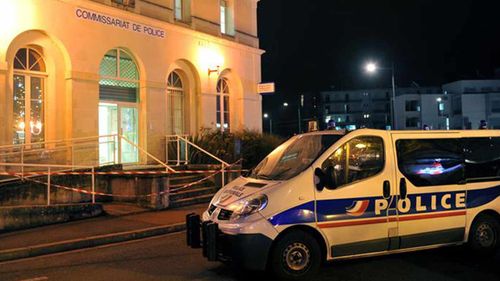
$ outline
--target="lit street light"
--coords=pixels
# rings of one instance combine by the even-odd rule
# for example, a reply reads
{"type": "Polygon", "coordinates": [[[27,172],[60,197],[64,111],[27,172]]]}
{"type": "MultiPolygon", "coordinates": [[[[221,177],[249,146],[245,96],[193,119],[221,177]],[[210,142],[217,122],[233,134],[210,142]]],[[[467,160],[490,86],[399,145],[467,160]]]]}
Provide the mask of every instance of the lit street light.
{"type": "Polygon", "coordinates": [[[376,71],[380,69],[383,70],[390,70],[392,75],[392,93],[391,112],[392,125],[392,129],[397,129],[397,125],[395,115],[395,99],[396,95],[395,90],[395,85],[394,64],[390,67],[378,67],[376,63],[372,62],[368,62],[365,66],[365,69],[367,73],[372,74],[376,73],[376,71]]]}
{"type": "Polygon", "coordinates": [[[269,133],[272,134],[272,118],[270,118],[269,114],[265,113],[264,113],[263,117],[265,118],[263,119],[268,119],[269,117],[269,133]]]}
{"type": "Polygon", "coordinates": [[[284,107],[288,107],[289,104],[286,102],[284,102],[283,105],[284,107]]]}
{"type": "Polygon", "coordinates": [[[374,73],[377,69],[377,67],[375,63],[371,62],[370,62],[368,63],[367,63],[365,68],[368,73],[374,73]]]}

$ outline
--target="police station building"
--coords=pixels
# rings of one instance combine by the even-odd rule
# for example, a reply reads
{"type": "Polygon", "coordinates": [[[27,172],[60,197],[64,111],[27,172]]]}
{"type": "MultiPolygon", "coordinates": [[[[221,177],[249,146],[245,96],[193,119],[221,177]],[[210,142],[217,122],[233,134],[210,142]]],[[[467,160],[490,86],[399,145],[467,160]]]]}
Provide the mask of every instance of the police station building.
{"type": "Polygon", "coordinates": [[[0,145],[23,144],[113,134],[122,134],[151,153],[160,155],[164,149],[165,136],[175,134],[196,134],[202,127],[228,131],[247,129],[261,131],[261,98],[257,93],[257,85],[260,81],[262,51],[258,47],[256,15],[258,0],[4,0],[0,6],[0,121],[0,145]]]}

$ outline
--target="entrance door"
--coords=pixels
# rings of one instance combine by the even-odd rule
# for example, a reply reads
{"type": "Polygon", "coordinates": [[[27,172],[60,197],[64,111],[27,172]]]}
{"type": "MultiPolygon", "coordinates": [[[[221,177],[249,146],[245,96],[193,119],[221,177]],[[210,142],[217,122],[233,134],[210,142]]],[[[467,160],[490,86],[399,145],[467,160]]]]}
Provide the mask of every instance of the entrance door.
{"type": "Polygon", "coordinates": [[[99,135],[102,136],[115,135],[119,134],[123,136],[120,143],[116,143],[116,139],[113,137],[106,137],[100,138],[100,144],[99,159],[101,164],[112,163],[134,163],[138,162],[138,151],[137,147],[138,141],[138,115],[137,108],[133,105],[114,103],[99,103],[99,135]]]}
{"type": "Polygon", "coordinates": [[[459,135],[455,133],[441,134],[438,138],[435,134],[417,135],[403,134],[393,134],[397,162],[396,172],[398,200],[397,206],[398,210],[398,220],[401,248],[408,248],[438,244],[443,244],[463,241],[465,233],[466,216],[466,193],[464,175],[464,158],[459,135]]]}
{"type": "Polygon", "coordinates": [[[331,179],[330,185],[321,191],[316,190],[316,196],[317,226],[327,238],[333,257],[338,257],[386,251],[392,248],[391,244],[392,240],[396,240],[396,223],[391,221],[389,216],[394,215],[390,207],[392,195],[395,191],[393,185],[394,170],[391,146],[384,145],[391,140],[386,132],[379,132],[369,135],[357,135],[354,131],[350,140],[336,147],[335,151],[322,164],[321,168],[331,179]]]}

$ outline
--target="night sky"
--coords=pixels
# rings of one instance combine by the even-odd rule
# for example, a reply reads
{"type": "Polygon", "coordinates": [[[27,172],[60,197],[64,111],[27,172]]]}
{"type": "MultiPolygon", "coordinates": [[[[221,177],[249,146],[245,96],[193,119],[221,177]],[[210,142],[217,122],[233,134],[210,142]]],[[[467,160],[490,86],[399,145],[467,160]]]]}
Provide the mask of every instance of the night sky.
{"type": "Polygon", "coordinates": [[[470,79],[493,78],[495,68],[500,67],[500,1],[401,0],[397,1],[377,0],[260,0],[258,11],[260,46],[266,51],[262,58],[262,82],[276,82],[277,90],[276,95],[264,97],[264,112],[286,100],[294,100],[299,93],[332,89],[352,89],[391,86],[388,74],[369,77],[363,73],[362,66],[364,62],[371,59],[377,61],[381,66],[394,64],[396,71],[396,84],[401,87],[408,86],[414,81],[421,86],[437,86],[459,79],[470,79]]]}

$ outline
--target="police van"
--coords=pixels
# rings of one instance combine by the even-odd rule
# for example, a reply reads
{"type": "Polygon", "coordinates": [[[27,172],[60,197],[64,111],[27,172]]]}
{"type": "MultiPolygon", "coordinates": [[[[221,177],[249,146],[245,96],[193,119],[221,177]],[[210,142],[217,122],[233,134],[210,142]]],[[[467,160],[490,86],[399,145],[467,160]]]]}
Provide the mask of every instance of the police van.
{"type": "Polygon", "coordinates": [[[472,249],[483,254],[495,253],[500,243],[500,130],[440,131],[389,131],[361,129],[346,134],[338,131],[325,131],[302,134],[293,137],[278,147],[246,176],[242,176],[223,187],[213,198],[207,210],[201,215],[191,214],[187,216],[187,243],[194,248],[202,247],[204,256],[213,261],[231,262],[253,270],[271,269],[279,278],[302,279],[314,273],[324,261],[397,253],[468,243],[472,249]]]}

